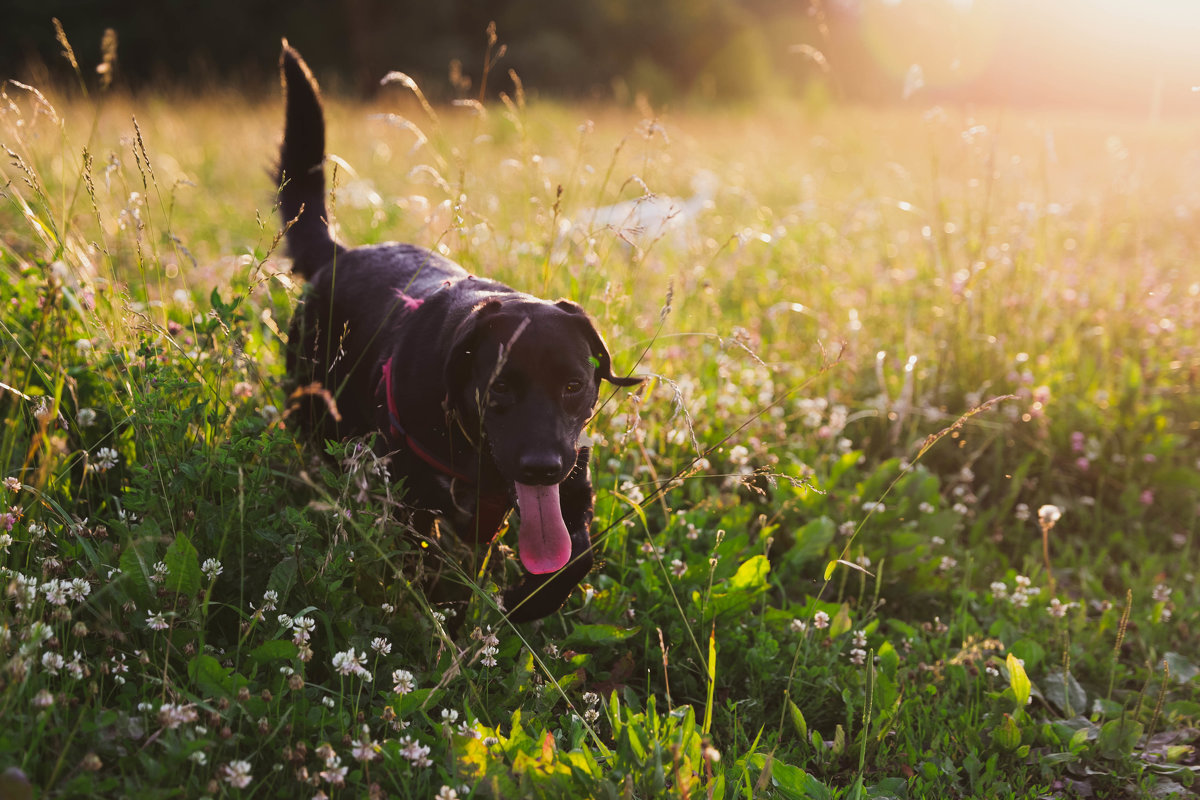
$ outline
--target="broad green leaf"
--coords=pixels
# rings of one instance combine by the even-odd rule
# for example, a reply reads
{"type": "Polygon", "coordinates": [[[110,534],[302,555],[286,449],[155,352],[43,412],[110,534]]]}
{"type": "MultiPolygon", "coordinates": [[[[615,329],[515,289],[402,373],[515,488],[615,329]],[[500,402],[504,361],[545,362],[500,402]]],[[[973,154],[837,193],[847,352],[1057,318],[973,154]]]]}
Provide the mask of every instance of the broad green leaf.
{"type": "MultiPolygon", "coordinates": [[[[834,794],[825,784],[798,767],[772,759],[770,765],[770,782],[782,797],[792,800],[831,800],[834,794]]],[[[754,753],[748,758],[749,763],[760,770],[767,768],[767,757],[760,753],[754,753]]]]}
{"type": "Polygon", "coordinates": [[[1030,696],[1031,688],[1031,683],[1020,661],[1011,651],[1007,656],[1006,663],[1010,678],[1010,684],[1016,700],[1018,709],[1024,709],[1030,696]]]}
{"type": "Polygon", "coordinates": [[[1167,652],[1164,658],[1171,677],[1177,683],[1184,684],[1196,678],[1200,673],[1200,668],[1179,653],[1173,652],[1167,652]]]}
{"type": "Polygon", "coordinates": [[[223,667],[213,656],[202,654],[192,658],[187,667],[190,680],[201,695],[211,697],[232,696],[241,688],[248,685],[249,681],[243,676],[236,673],[231,669],[223,667]]]}
{"type": "Polygon", "coordinates": [[[899,656],[891,642],[885,641],[880,647],[877,654],[878,660],[878,665],[880,673],[891,679],[895,679],[899,663],[899,656]]]}
{"type": "Polygon", "coordinates": [[[806,721],[803,714],[793,701],[789,699],[788,704],[790,714],[793,725],[802,741],[806,741],[808,737],[808,729],[806,721]]]}
{"type": "Polygon", "coordinates": [[[1046,699],[1067,716],[1072,716],[1086,712],[1088,708],[1086,692],[1071,673],[1056,669],[1048,674],[1045,679],[1040,681],[1039,685],[1046,699]]]}
{"type": "Polygon", "coordinates": [[[755,555],[742,564],[732,578],[727,581],[727,589],[731,592],[750,592],[764,587],[770,570],[770,564],[768,558],[763,555],[755,555]]]}
{"type": "Polygon", "coordinates": [[[795,533],[795,541],[789,554],[789,560],[797,567],[824,555],[826,550],[836,535],[836,527],[833,521],[824,515],[815,519],[811,520],[795,533]]]}
{"type": "Polygon", "coordinates": [[[1004,714],[1003,719],[992,732],[993,740],[997,746],[1006,751],[1012,751],[1020,745],[1021,737],[1019,726],[1011,715],[1004,714]]]}
{"type": "Polygon", "coordinates": [[[186,596],[192,596],[199,592],[201,585],[201,576],[199,559],[197,551],[185,534],[179,533],[168,548],[163,560],[169,570],[163,583],[164,587],[186,596]]]}
{"type": "Polygon", "coordinates": [[[1129,718],[1121,718],[1108,721],[1102,727],[1097,742],[1096,750],[1101,757],[1114,760],[1128,757],[1132,752],[1143,734],[1144,728],[1140,722],[1129,718]]]}
{"type": "Polygon", "coordinates": [[[295,658],[298,652],[297,646],[291,640],[271,640],[254,649],[249,655],[252,660],[263,663],[274,660],[295,658]]]}
{"type": "Polygon", "coordinates": [[[571,631],[560,644],[565,647],[594,647],[612,645],[625,641],[640,631],[640,627],[622,628],[614,625],[600,624],[580,624],[573,626],[571,631]]]}

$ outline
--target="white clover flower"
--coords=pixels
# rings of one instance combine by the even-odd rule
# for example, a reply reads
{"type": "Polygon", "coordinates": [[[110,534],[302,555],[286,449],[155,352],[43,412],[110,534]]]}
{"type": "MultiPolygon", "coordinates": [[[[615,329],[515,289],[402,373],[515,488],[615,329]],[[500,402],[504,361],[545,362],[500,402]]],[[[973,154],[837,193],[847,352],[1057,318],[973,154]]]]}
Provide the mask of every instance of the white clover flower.
{"type": "Polygon", "coordinates": [[[861,665],[865,663],[865,659],[867,654],[865,650],[860,648],[854,648],[850,650],[849,659],[852,664],[861,665]]]}
{"type": "Polygon", "coordinates": [[[158,631],[167,629],[169,625],[162,612],[158,612],[148,615],[146,621],[147,626],[152,630],[158,631]]]}
{"type": "Polygon", "coordinates": [[[958,562],[957,560],[950,556],[943,556],[939,564],[938,569],[941,572],[946,572],[956,567],[958,562]]]}
{"type": "Polygon", "coordinates": [[[390,654],[392,647],[390,641],[383,637],[375,637],[370,644],[372,650],[379,654],[384,655],[390,654]]]}
{"type": "Polygon", "coordinates": [[[194,706],[188,705],[179,705],[165,702],[158,711],[158,719],[161,725],[168,729],[176,729],[183,724],[195,722],[198,718],[198,713],[194,706]]]}
{"type": "Polygon", "coordinates": [[[68,602],[67,591],[70,585],[57,579],[50,579],[43,583],[40,588],[49,604],[57,606],[63,606],[68,602]]]}
{"type": "Polygon", "coordinates": [[[208,558],[202,563],[201,568],[202,573],[207,577],[209,581],[214,581],[218,575],[223,572],[223,567],[220,561],[214,558],[208,558]]]}
{"type": "Polygon", "coordinates": [[[292,618],[293,638],[293,642],[297,644],[305,643],[309,641],[311,634],[315,629],[316,625],[315,621],[307,617],[292,618]]]}
{"type": "Polygon", "coordinates": [[[918,506],[918,510],[923,514],[929,514],[934,513],[935,507],[930,503],[926,501],[922,501],[918,506]]]}
{"type": "Polygon", "coordinates": [[[1050,599],[1050,604],[1046,609],[1047,613],[1052,617],[1061,618],[1065,616],[1067,612],[1075,603],[1062,603],[1056,596],[1050,599]]]}
{"type": "Polygon", "coordinates": [[[1155,586],[1152,593],[1153,600],[1157,602],[1166,602],[1170,600],[1172,590],[1168,585],[1160,583],[1155,586]]]}
{"type": "Polygon", "coordinates": [[[18,479],[14,477],[6,477],[3,482],[4,486],[7,490],[15,493],[21,491],[22,485],[18,479]]]}
{"type": "Polygon", "coordinates": [[[367,657],[366,653],[357,653],[355,648],[351,647],[346,651],[335,653],[332,660],[332,664],[338,673],[344,675],[356,675],[369,683],[372,679],[372,675],[365,667],[367,657]]]}
{"type": "Polygon", "coordinates": [[[244,788],[252,782],[251,765],[248,761],[240,760],[234,760],[222,767],[221,773],[223,778],[227,783],[236,788],[244,788]]]}
{"type": "Polygon", "coordinates": [[[169,574],[169,569],[165,562],[160,560],[153,565],[154,574],[149,576],[149,581],[156,583],[162,583],[169,574]]]}
{"type": "Polygon", "coordinates": [[[807,629],[807,622],[800,619],[793,619],[790,624],[790,628],[792,632],[803,634],[807,629]]]}
{"type": "Polygon", "coordinates": [[[1018,503],[1015,508],[1014,514],[1018,521],[1024,522],[1030,519],[1030,510],[1028,505],[1024,503],[1018,503]]]}
{"type": "Polygon", "coordinates": [[[83,428],[88,428],[95,424],[97,417],[97,413],[94,409],[85,407],[78,410],[76,417],[76,421],[79,426],[83,428]]]}
{"type": "Polygon", "coordinates": [[[90,584],[86,579],[80,578],[74,578],[66,586],[66,594],[69,599],[76,602],[80,602],[90,594],[91,588],[90,584]]]}
{"type": "Polygon", "coordinates": [[[995,599],[1005,599],[1007,596],[1007,587],[1005,583],[1001,581],[995,581],[990,584],[990,588],[992,595],[995,599]]]}
{"type": "Polygon", "coordinates": [[[865,631],[861,630],[856,630],[853,634],[853,646],[859,648],[865,648],[867,643],[867,637],[865,631]]]}
{"type": "Polygon", "coordinates": [[[410,671],[402,669],[393,670],[392,677],[394,685],[393,692],[402,695],[411,692],[415,689],[415,676],[410,671]]]}
{"type": "Polygon", "coordinates": [[[95,455],[95,464],[96,468],[103,472],[116,466],[119,460],[119,454],[115,449],[108,447],[101,447],[95,455]]]}
{"type": "Polygon", "coordinates": [[[814,627],[818,629],[824,629],[828,628],[830,620],[829,615],[823,611],[818,611],[814,614],[813,621],[814,627]]]}
{"type": "Polygon", "coordinates": [[[679,578],[683,577],[687,572],[688,568],[686,563],[677,558],[671,561],[670,566],[672,574],[676,577],[679,578]]]}
{"type": "Polygon", "coordinates": [[[65,666],[65,660],[60,653],[48,651],[42,654],[41,663],[43,668],[52,675],[57,675],[61,669],[65,666]]]}
{"type": "Polygon", "coordinates": [[[364,727],[362,738],[351,741],[351,754],[357,761],[364,762],[370,761],[376,758],[379,753],[379,747],[378,743],[370,739],[365,726],[364,727]]]}
{"type": "Polygon", "coordinates": [[[624,481],[620,487],[619,492],[627,498],[632,503],[636,505],[640,505],[644,502],[645,498],[644,494],[640,488],[631,481],[624,481]]]}

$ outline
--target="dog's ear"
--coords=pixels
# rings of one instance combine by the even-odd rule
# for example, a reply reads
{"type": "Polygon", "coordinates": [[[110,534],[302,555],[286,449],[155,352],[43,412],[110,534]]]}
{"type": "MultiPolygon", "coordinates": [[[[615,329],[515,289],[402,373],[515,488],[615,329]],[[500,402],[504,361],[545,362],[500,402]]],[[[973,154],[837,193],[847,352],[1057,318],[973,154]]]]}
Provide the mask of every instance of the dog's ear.
{"type": "Polygon", "coordinates": [[[556,307],[575,316],[588,341],[592,356],[595,361],[596,376],[617,386],[628,387],[640,384],[644,379],[640,377],[622,377],[613,375],[611,357],[606,344],[601,336],[582,307],[572,301],[563,299],[556,302],[556,307]]]}
{"type": "Polygon", "coordinates": [[[454,409],[463,412],[474,412],[473,416],[479,412],[475,404],[464,398],[463,394],[472,374],[472,369],[482,331],[482,326],[486,319],[501,310],[501,301],[493,299],[485,302],[474,308],[455,330],[444,368],[444,381],[447,388],[449,401],[454,409]]]}

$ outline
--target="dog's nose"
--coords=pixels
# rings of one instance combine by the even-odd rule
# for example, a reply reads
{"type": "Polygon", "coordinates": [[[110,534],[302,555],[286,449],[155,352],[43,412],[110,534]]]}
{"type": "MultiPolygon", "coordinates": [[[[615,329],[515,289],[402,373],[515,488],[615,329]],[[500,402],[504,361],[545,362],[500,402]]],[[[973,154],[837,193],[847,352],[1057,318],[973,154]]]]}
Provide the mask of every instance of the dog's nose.
{"type": "Polygon", "coordinates": [[[521,483],[533,485],[545,485],[557,483],[561,475],[563,464],[561,456],[553,453],[531,453],[522,456],[519,463],[519,479],[521,483]]]}

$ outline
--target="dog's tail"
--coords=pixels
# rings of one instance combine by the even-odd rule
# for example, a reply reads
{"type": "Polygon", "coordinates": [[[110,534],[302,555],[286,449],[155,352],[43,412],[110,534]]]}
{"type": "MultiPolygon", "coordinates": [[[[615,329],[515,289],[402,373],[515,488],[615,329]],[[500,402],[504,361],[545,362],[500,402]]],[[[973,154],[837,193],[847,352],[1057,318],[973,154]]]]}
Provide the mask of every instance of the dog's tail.
{"type": "Polygon", "coordinates": [[[293,270],[308,279],[320,268],[335,259],[345,249],[334,241],[328,223],[323,166],[325,151],[325,133],[323,113],[317,84],[308,67],[297,51],[284,39],[280,64],[286,107],[284,135],[276,174],[281,214],[285,225],[289,225],[286,234],[288,249],[293,259],[293,270]]]}

